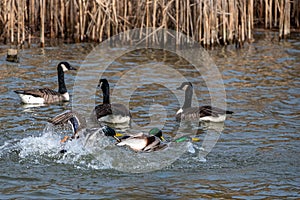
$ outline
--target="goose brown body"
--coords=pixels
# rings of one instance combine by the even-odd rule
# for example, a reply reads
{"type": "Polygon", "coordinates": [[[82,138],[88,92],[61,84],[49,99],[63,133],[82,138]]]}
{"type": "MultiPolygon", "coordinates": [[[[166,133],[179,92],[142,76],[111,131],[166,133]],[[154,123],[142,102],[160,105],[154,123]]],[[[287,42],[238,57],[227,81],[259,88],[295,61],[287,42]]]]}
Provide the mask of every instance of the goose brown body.
{"type": "Polygon", "coordinates": [[[176,119],[177,121],[184,120],[196,120],[205,121],[218,122],[222,122],[226,120],[226,116],[234,113],[231,111],[225,110],[215,107],[209,106],[191,107],[192,98],[193,92],[193,87],[191,82],[185,82],[181,84],[181,86],[176,89],[180,90],[184,90],[185,92],[185,99],[183,107],[179,109],[177,113],[176,114],[176,119]]]}
{"type": "Polygon", "coordinates": [[[58,92],[48,88],[33,89],[19,90],[15,90],[14,92],[18,94],[22,102],[22,103],[29,104],[46,104],[60,102],[69,101],[70,99],[69,95],[66,88],[64,78],[64,72],[68,71],[69,70],[77,70],[71,66],[68,62],[60,62],[57,67],[58,79],[58,84],[59,88],[58,92]]]}
{"type": "Polygon", "coordinates": [[[102,104],[98,105],[94,108],[94,114],[99,122],[106,122],[116,124],[123,123],[127,123],[129,124],[131,120],[131,114],[129,110],[122,104],[112,103],[110,103],[110,99],[109,84],[107,80],[108,79],[100,79],[99,83],[99,87],[100,87],[103,93],[103,100],[102,104]]]}

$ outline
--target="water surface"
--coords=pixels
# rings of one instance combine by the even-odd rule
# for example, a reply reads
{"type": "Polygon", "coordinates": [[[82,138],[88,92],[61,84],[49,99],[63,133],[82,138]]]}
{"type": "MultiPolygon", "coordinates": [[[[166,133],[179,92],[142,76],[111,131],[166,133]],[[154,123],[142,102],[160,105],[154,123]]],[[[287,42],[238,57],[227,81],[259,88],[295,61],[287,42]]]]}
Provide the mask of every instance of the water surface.
{"type": "MultiPolygon", "coordinates": [[[[59,141],[64,132],[69,132],[68,128],[49,128],[47,120],[55,115],[72,108],[72,102],[38,107],[29,107],[22,105],[13,90],[23,88],[33,88],[42,87],[57,88],[56,64],[61,61],[68,61],[76,67],[80,67],[82,62],[93,48],[94,44],[58,44],[42,49],[35,47],[19,51],[20,63],[16,64],[5,62],[6,46],[0,46],[1,105],[0,110],[1,129],[0,133],[1,191],[1,199],[12,198],[40,199],[59,198],[126,198],[133,199],[146,197],[159,199],[208,198],[256,199],[275,198],[299,198],[300,181],[299,170],[299,115],[300,111],[299,96],[300,43],[299,35],[285,41],[278,42],[271,39],[273,33],[261,33],[256,36],[256,42],[238,50],[231,46],[208,51],[221,73],[226,91],[227,108],[236,112],[210,136],[206,126],[202,124],[198,127],[198,123],[184,123],[184,134],[196,130],[200,143],[187,143],[182,149],[187,150],[175,162],[160,169],[144,173],[130,173],[125,171],[132,163],[130,159],[144,159],[149,161],[157,156],[161,158],[174,155],[144,154],[139,155],[127,149],[116,149],[109,139],[104,139],[99,145],[109,145],[108,151],[96,151],[100,148],[87,149],[75,142],[69,147],[70,153],[65,156],[58,153],[60,146],[59,141]],[[216,144],[204,159],[199,157],[203,140],[210,138],[217,139],[216,144]],[[127,159],[129,166],[123,165],[127,159]]],[[[139,126],[140,130],[129,130],[134,132],[145,131],[157,120],[163,121],[163,129],[166,138],[170,140],[176,136],[178,128],[174,115],[184,99],[182,92],[169,89],[178,87],[181,83],[175,81],[169,85],[153,84],[153,79],[133,74],[130,76],[140,79],[141,84],[131,96],[129,106],[135,123],[139,126]],[[178,100],[177,95],[182,96],[178,100]]],[[[160,50],[147,49],[131,52],[119,58],[105,71],[104,76],[109,78],[112,90],[125,73],[138,66],[157,64],[167,65],[182,73],[186,78],[194,83],[195,96],[201,104],[210,104],[211,100],[209,90],[200,75],[188,62],[172,53],[160,50]]],[[[68,90],[72,95],[76,72],[67,72],[65,77],[68,90]]],[[[126,92],[131,86],[126,84],[114,101],[125,101],[126,92]]],[[[98,90],[94,96],[86,97],[96,103],[102,102],[98,90]]],[[[90,107],[84,103],[80,106],[84,110],[90,107]]],[[[144,166],[131,166],[140,169],[144,166]]],[[[157,81],[162,78],[157,74],[157,81]]]]}

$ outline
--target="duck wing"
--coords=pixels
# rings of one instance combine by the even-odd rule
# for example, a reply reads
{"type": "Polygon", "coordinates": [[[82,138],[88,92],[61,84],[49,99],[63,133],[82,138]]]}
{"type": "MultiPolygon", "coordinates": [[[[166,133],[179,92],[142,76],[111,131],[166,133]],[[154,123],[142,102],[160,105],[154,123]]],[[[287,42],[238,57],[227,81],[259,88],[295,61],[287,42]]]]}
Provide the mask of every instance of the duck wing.
{"type": "Polygon", "coordinates": [[[136,136],[131,135],[129,136],[125,136],[120,139],[121,141],[115,145],[122,146],[128,146],[135,151],[141,151],[146,147],[148,143],[147,138],[147,136],[141,133],[142,134],[134,135],[136,136]]]}
{"type": "Polygon", "coordinates": [[[141,133],[140,134],[132,136],[133,135],[127,136],[122,136],[124,137],[120,138],[121,142],[117,143],[118,146],[128,146],[135,151],[151,152],[165,148],[167,145],[162,143],[158,137],[152,135],[148,135],[141,133]]]}
{"type": "Polygon", "coordinates": [[[49,120],[48,121],[53,124],[56,125],[63,125],[69,123],[72,125],[73,131],[75,133],[80,129],[86,128],[86,122],[84,118],[80,116],[77,112],[71,111],[67,111],[60,114],[49,120]]]}
{"type": "Polygon", "coordinates": [[[56,116],[49,120],[47,121],[55,125],[59,125],[68,123],[68,121],[72,118],[77,116],[75,112],[69,111],[65,111],[67,112],[64,112],[56,116]]]}
{"type": "Polygon", "coordinates": [[[150,136],[147,138],[148,140],[147,146],[143,148],[143,151],[148,152],[150,152],[158,150],[163,148],[166,147],[166,144],[163,144],[158,137],[154,136],[150,136]]]}

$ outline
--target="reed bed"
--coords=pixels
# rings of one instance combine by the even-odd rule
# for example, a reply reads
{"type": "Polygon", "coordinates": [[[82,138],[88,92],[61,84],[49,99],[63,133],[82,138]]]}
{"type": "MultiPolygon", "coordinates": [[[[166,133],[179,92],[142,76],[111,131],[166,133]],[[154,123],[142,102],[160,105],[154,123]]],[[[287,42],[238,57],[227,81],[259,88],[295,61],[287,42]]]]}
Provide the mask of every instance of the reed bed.
{"type": "MultiPolygon", "coordinates": [[[[205,46],[209,46],[217,44],[230,44],[234,43],[241,45],[246,41],[252,41],[253,29],[257,26],[263,26],[268,29],[278,28],[280,38],[289,35],[291,27],[299,28],[300,10],[300,5],[299,1],[283,0],[146,0],[142,1],[132,0],[17,0],[0,0],[0,41],[12,44],[23,44],[26,42],[30,45],[33,39],[39,39],[41,46],[45,45],[45,38],[60,38],[67,39],[74,42],[89,41],[96,41],[100,42],[118,33],[136,28],[152,27],[153,30],[170,29],[175,30],[176,34],[172,36],[176,39],[176,43],[180,44],[182,40],[180,32],[188,35],[194,40],[199,42],[205,46]]],[[[148,38],[150,42],[160,42],[154,33],[148,38]]]]}

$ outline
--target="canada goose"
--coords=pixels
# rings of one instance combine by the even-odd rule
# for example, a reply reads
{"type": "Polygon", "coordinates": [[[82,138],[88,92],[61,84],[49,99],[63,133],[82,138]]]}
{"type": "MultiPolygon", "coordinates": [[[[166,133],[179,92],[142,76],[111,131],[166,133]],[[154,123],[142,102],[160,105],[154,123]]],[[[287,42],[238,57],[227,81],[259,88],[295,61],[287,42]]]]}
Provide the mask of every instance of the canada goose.
{"type": "Polygon", "coordinates": [[[97,105],[94,109],[94,115],[96,116],[97,120],[101,122],[105,122],[109,123],[116,124],[130,123],[131,118],[131,114],[129,110],[122,104],[112,103],[111,105],[110,100],[110,91],[109,84],[107,80],[108,79],[100,79],[98,87],[102,88],[103,96],[103,103],[99,105],[97,105]]]}
{"type": "Polygon", "coordinates": [[[164,148],[168,145],[161,142],[164,141],[161,130],[157,128],[154,128],[150,130],[148,135],[143,133],[140,133],[136,135],[124,136],[118,139],[121,141],[116,144],[118,146],[126,146],[130,147],[133,150],[137,152],[149,152],[159,150],[164,148]]]}
{"type": "Polygon", "coordinates": [[[68,71],[69,70],[77,70],[71,66],[68,62],[60,62],[57,66],[58,80],[58,84],[59,88],[58,92],[50,89],[48,88],[35,89],[21,90],[15,90],[14,92],[18,94],[22,102],[26,104],[42,104],[47,103],[45,104],[51,103],[69,101],[69,95],[66,88],[64,78],[64,72],[68,71]]]}
{"type": "Polygon", "coordinates": [[[179,88],[176,89],[180,90],[184,90],[185,92],[185,99],[183,107],[178,110],[176,114],[176,118],[178,121],[183,120],[193,120],[198,119],[201,121],[221,122],[225,121],[226,117],[226,115],[234,113],[231,111],[226,111],[222,109],[214,107],[208,106],[195,107],[191,107],[193,91],[193,87],[191,82],[183,82],[179,88]]]}
{"type": "MultiPolygon", "coordinates": [[[[67,136],[62,139],[61,142],[65,142],[70,139],[76,139],[80,137],[86,137],[88,133],[87,128],[87,126],[85,118],[81,116],[81,115],[74,111],[68,111],[62,113],[56,116],[48,121],[54,125],[59,125],[70,124],[72,128],[73,135],[71,137],[67,136]]],[[[114,137],[117,141],[121,140],[117,137],[117,133],[113,129],[106,125],[96,129],[96,131],[97,131],[101,130],[105,136],[109,136],[114,137]]]]}

